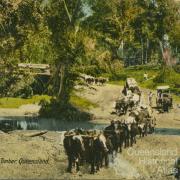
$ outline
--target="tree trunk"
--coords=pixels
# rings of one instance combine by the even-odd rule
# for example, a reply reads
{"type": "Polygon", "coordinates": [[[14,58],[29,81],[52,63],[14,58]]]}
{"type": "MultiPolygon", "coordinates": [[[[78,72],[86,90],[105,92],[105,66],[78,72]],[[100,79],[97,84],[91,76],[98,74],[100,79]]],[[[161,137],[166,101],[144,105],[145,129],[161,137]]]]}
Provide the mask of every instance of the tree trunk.
{"type": "Polygon", "coordinates": [[[162,56],[163,58],[163,45],[161,41],[159,41],[160,48],[161,50],[162,56]]]}
{"type": "Polygon", "coordinates": [[[147,37],[146,46],[146,55],[145,64],[149,63],[148,62],[148,54],[149,42],[148,38],[147,37]]]}
{"type": "Polygon", "coordinates": [[[65,0],[63,0],[65,9],[70,22],[71,24],[71,16],[67,7],[65,0]]]}
{"type": "Polygon", "coordinates": [[[144,49],[143,40],[141,36],[141,42],[142,50],[141,59],[141,63],[144,64],[144,49]]]}
{"type": "Polygon", "coordinates": [[[122,51],[122,58],[124,58],[124,43],[123,39],[121,43],[122,51]]]}

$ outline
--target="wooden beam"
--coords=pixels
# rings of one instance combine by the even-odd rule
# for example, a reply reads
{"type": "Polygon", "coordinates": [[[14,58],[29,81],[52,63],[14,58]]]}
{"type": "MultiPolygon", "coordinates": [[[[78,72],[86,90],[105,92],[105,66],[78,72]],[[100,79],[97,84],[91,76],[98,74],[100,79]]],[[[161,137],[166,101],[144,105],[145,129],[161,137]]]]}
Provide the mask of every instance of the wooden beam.
{"type": "Polygon", "coordinates": [[[24,63],[19,63],[18,66],[20,68],[24,68],[37,69],[50,69],[50,65],[48,64],[36,64],[26,63],[28,64],[24,63]]]}

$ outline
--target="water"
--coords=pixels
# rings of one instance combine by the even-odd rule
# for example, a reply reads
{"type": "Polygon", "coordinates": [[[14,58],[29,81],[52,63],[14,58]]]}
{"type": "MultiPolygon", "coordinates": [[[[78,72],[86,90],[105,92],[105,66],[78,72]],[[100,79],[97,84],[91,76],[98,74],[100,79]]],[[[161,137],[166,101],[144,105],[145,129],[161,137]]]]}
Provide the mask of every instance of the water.
{"type": "MultiPolygon", "coordinates": [[[[89,129],[99,129],[101,130],[109,124],[101,124],[83,121],[77,122],[73,122],[63,121],[55,119],[49,119],[33,117],[0,117],[0,130],[7,132],[7,131],[18,130],[39,130],[58,131],[66,131],[72,129],[78,128],[89,129]]],[[[164,135],[179,135],[180,137],[180,129],[168,128],[156,128],[155,130],[155,134],[164,135]]]]}
{"type": "Polygon", "coordinates": [[[180,129],[170,128],[156,128],[155,130],[155,134],[166,135],[179,135],[180,137],[180,129]]]}
{"type": "Polygon", "coordinates": [[[89,122],[83,121],[77,122],[73,122],[63,121],[55,119],[49,119],[33,117],[3,117],[5,118],[0,117],[0,130],[4,131],[21,130],[39,130],[58,131],[65,131],[76,128],[91,129],[103,129],[108,124],[96,124],[89,122]]]}

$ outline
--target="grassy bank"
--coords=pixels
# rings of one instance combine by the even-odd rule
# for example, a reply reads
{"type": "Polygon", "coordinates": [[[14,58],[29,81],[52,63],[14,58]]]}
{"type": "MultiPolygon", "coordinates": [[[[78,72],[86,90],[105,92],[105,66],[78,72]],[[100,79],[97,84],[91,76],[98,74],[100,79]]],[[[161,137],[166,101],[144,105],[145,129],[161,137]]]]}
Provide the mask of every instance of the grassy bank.
{"type": "Polygon", "coordinates": [[[26,99],[22,98],[16,98],[8,97],[0,98],[0,108],[17,108],[21,106],[21,105],[30,104],[37,104],[42,100],[44,99],[48,101],[50,100],[50,96],[44,95],[36,95],[31,98],[26,99]]]}
{"type": "MultiPolygon", "coordinates": [[[[51,97],[47,95],[36,95],[31,98],[26,99],[22,98],[16,98],[8,97],[0,98],[0,108],[18,108],[22,105],[31,104],[37,104],[42,100],[50,101],[51,97]]],[[[71,96],[70,101],[70,103],[80,109],[84,110],[97,107],[97,105],[84,98],[79,97],[73,93],[71,96]]]]}
{"type": "Polygon", "coordinates": [[[89,109],[98,107],[98,105],[84,98],[78,96],[73,93],[73,95],[71,95],[70,102],[70,103],[76,107],[81,109],[82,110],[88,110],[89,109]]]}

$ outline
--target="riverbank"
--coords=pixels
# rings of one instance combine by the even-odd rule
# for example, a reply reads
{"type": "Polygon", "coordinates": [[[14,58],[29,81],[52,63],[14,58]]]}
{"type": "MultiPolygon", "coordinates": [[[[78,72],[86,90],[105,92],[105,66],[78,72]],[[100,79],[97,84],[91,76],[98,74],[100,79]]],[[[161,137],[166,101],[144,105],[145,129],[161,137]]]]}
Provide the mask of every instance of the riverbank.
{"type": "Polygon", "coordinates": [[[41,108],[41,106],[37,104],[24,104],[26,105],[22,105],[18,108],[0,108],[0,117],[21,117],[25,116],[23,117],[30,116],[38,116],[40,108],[41,108]]]}

